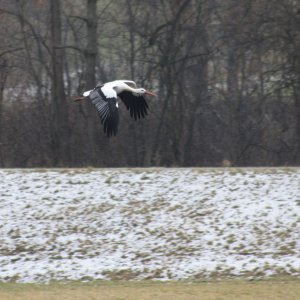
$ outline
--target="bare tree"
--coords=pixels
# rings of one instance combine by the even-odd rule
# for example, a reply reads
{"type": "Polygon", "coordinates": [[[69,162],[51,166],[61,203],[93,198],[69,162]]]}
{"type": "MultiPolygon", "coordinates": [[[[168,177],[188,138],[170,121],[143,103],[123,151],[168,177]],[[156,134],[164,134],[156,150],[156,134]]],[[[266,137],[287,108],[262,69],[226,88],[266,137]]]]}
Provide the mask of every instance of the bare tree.
{"type": "Polygon", "coordinates": [[[5,165],[4,155],[3,146],[4,141],[3,140],[3,106],[4,92],[5,84],[7,79],[8,73],[8,69],[7,62],[4,58],[0,58],[0,71],[1,69],[0,78],[0,167],[4,167],[5,165]]]}
{"type": "Polygon", "coordinates": [[[297,1],[258,0],[163,0],[157,1],[135,0],[35,1],[15,0],[0,2],[0,15],[7,27],[1,28],[0,65],[0,165],[8,167],[47,166],[114,166],[185,165],[194,166],[221,165],[224,159],[235,165],[279,165],[300,163],[300,34],[299,5],[297,1]],[[119,78],[131,78],[140,85],[156,91],[158,95],[157,99],[148,99],[150,112],[145,120],[136,122],[129,117],[126,110],[120,103],[120,116],[123,120],[117,137],[108,140],[104,135],[96,112],[91,103],[73,104],[72,97],[92,88],[100,81],[104,82],[119,78]]]}
{"type": "Polygon", "coordinates": [[[65,95],[63,72],[64,49],[62,43],[61,18],[60,0],[54,0],[50,2],[51,22],[51,49],[52,71],[52,90],[51,94],[52,104],[52,146],[54,165],[67,164],[70,154],[70,147],[68,139],[69,134],[68,113],[68,107],[65,95]]]}

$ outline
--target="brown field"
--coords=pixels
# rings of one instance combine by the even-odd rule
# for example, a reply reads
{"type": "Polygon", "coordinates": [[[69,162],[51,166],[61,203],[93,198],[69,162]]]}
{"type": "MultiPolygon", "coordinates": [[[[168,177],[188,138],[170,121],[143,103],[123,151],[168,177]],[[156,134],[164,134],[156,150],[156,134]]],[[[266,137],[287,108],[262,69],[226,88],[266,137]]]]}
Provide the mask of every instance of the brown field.
{"type": "Polygon", "coordinates": [[[289,279],[276,279],[260,281],[252,281],[238,280],[215,282],[198,282],[200,283],[178,282],[159,283],[151,282],[116,282],[112,283],[106,282],[81,283],[77,282],[68,283],[64,284],[60,283],[53,283],[49,285],[28,284],[4,283],[0,283],[0,300],[7,300],[101,300],[180,300],[278,300],[296,300],[300,299],[300,279],[287,278],[289,279]]]}

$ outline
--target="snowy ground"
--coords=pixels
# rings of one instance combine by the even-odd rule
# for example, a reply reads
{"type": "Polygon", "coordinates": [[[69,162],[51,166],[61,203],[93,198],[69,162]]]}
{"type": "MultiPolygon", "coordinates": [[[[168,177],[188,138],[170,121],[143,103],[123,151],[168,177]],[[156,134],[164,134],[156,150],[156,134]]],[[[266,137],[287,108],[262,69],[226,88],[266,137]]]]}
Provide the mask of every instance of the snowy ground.
{"type": "Polygon", "coordinates": [[[260,277],[278,274],[288,274],[300,276],[300,168],[268,169],[248,169],[74,169],[52,170],[0,170],[0,281],[14,280],[21,281],[47,281],[51,279],[85,280],[94,279],[157,279],[161,280],[243,275],[251,277],[260,277]]]}

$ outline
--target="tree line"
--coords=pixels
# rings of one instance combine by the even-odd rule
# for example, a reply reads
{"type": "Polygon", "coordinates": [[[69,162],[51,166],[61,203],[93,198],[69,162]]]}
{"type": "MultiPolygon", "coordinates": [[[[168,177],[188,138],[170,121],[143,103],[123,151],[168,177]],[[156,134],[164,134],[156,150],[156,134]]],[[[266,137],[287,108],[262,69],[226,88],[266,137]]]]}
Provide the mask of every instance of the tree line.
{"type": "Polygon", "coordinates": [[[85,166],[106,167],[129,166],[228,166],[300,165],[300,2],[292,0],[100,0],[14,0],[10,1],[0,0],[1,27],[0,70],[0,167],[78,167],[85,166]],[[102,82],[111,81],[116,79],[128,79],[136,81],[139,86],[155,91],[159,96],[155,99],[148,99],[150,112],[146,119],[136,122],[132,120],[124,107],[120,104],[120,127],[117,137],[107,138],[104,134],[95,109],[90,102],[74,103],[72,98],[102,82]]]}

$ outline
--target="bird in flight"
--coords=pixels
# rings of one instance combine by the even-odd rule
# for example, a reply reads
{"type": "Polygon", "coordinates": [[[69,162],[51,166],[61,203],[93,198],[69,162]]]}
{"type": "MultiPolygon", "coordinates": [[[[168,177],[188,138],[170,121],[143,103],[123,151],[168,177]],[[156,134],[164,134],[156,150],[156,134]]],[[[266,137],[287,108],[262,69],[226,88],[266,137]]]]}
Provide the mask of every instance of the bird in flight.
{"type": "Polygon", "coordinates": [[[80,101],[89,98],[95,106],[96,109],[100,117],[101,122],[103,125],[105,134],[109,137],[117,134],[119,121],[118,102],[118,97],[123,102],[130,113],[130,114],[135,120],[146,117],[149,107],[143,95],[156,96],[153,92],[148,91],[143,88],[137,88],[135,81],[125,80],[115,80],[117,81],[108,82],[102,85],[97,85],[94,89],[84,92],[82,96],[76,97],[73,101],[80,101]]]}

